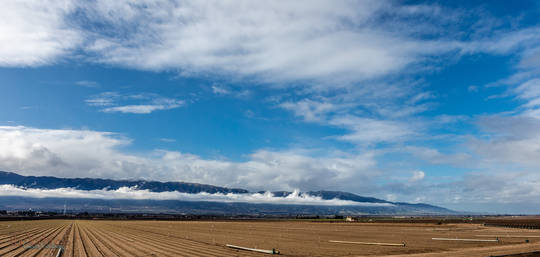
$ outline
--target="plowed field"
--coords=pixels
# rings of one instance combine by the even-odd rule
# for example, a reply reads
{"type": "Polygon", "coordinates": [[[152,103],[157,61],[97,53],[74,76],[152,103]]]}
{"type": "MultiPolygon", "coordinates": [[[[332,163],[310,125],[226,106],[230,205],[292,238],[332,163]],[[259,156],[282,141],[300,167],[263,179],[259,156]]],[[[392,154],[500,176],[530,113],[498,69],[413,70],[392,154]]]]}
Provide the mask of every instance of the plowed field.
{"type": "Polygon", "coordinates": [[[40,220],[36,221],[8,221],[0,222],[0,256],[56,256],[59,247],[63,247],[62,256],[265,256],[266,254],[228,248],[226,244],[262,249],[278,249],[284,256],[386,256],[390,255],[409,256],[485,256],[540,251],[540,231],[513,228],[487,227],[477,224],[448,224],[444,225],[422,224],[355,223],[290,222],[286,221],[133,221],[72,220],[40,220]],[[380,243],[406,243],[405,247],[397,246],[349,244],[330,242],[331,240],[342,241],[380,243]],[[499,242],[453,241],[443,241],[431,240],[435,238],[480,239],[490,240],[500,238],[499,242]]]}

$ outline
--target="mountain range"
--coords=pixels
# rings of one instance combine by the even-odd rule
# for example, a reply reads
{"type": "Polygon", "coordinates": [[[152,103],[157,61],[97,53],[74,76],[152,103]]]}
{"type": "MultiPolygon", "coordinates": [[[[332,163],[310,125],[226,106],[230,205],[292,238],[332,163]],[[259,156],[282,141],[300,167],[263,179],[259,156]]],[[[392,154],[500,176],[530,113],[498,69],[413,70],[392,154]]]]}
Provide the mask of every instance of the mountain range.
{"type": "Polygon", "coordinates": [[[337,191],[319,191],[299,192],[277,191],[270,194],[264,191],[253,192],[243,189],[222,187],[195,183],[177,182],[164,182],[140,180],[119,180],[88,178],[60,178],[48,176],[24,176],[11,172],[0,171],[0,185],[10,185],[10,188],[2,188],[7,192],[0,190],[0,209],[14,210],[18,209],[51,210],[61,210],[67,203],[70,212],[112,212],[153,213],[169,213],[223,215],[359,215],[436,215],[457,214],[454,211],[433,205],[418,203],[393,202],[371,197],[360,196],[352,193],[337,191]],[[175,192],[183,196],[202,195],[234,196],[231,201],[208,200],[164,199],[157,198],[115,199],[87,196],[83,193],[95,190],[102,192],[110,192],[127,188],[140,191],[144,195],[175,192]],[[14,188],[22,192],[26,191],[69,189],[72,194],[59,194],[39,196],[18,195],[12,192],[14,188]],[[237,202],[233,199],[250,198],[254,193],[258,198],[269,195],[275,202],[237,202]],[[301,200],[307,198],[312,200],[306,203],[288,202],[279,199],[288,200],[296,197],[301,200]],[[342,201],[338,204],[331,204],[336,201],[342,201]]]}

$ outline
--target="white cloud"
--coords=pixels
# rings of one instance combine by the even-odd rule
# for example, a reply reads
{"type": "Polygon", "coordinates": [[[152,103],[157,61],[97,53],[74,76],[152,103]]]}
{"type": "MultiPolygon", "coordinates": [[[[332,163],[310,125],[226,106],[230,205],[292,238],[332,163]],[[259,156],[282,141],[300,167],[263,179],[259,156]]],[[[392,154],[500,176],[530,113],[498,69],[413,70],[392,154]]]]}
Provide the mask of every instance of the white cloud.
{"type": "MultiPolygon", "coordinates": [[[[453,181],[436,184],[425,184],[420,186],[419,190],[425,198],[424,201],[436,201],[441,204],[456,204],[453,206],[470,206],[469,211],[481,211],[481,208],[474,207],[474,205],[484,204],[484,211],[487,209],[499,209],[500,212],[507,213],[524,213],[521,211],[529,209],[529,213],[538,213],[538,207],[540,196],[540,179],[539,174],[518,172],[510,173],[499,173],[490,171],[488,172],[479,172],[469,173],[459,179],[453,181]],[[507,204],[522,204],[519,209],[512,208],[507,204]],[[529,208],[523,207],[529,205],[529,208]],[[486,205],[491,207],[486,208],[486,205]],[[500,210],[506,208],[504,211],[500,210]]],[[[467,209],[460,207],[461,211],[467,209]]]]}
{"type": "Polygon", "coordinates": [[[0,8],[0,48],[0,66],[8,67],[21,66],[32,66],[45,65],[53,63],[69,54],[75,48],[84,40],[84,34],[70,26],[66,16],[76,8],[75,4],[67,0],[54,1],[12,0],[7,0],[2,2],[2,8],[0,8]]]}
{"type": "Polygon", "coordinates": [[[513,92],[517,97],[517,98],[525,103],[521,105],[522,112],[521,113],[522,115],[535,118],[540,119],[540,78],[532,78],[527,80],[516,86],[513,92]]]}
{"type": "Polygon", "coordinates": [[[484,133],[479,137],[470,138],[467,144],[474,152],[482,157],[482,161],[488,165],[494,170],[504,169],[509,165],[515,169],[520,167],[520,170],[534,168],[540,168],[540,120],[534,118],[523,116],[508,116],[494,115],[482,117],[478,120],[478,126],[484,133]]]}
{"type": "Polygon", "coordinates": [[[525,106],[530,107],[535,107],[539,105],[540,105],[540,102],[538,102],[540,98],[540,79],[536,78],[537,79],[532,79],[525,82],[518,86],[515,90],[515,91],[519,98],[529,101],[525,104],[525,106]]]}
{"type": "Polygon", "coordinates": [[[405,146],[404,151],[411,154],[415,157],[429,162],[433,164],[449,164],[455,166],[465,166],[471,164],[473,160],[473,158],[470,153],[466,153],[464,148],[460,147],[458,153],[443,153],[438,150],[439,149],[426,147],[418,146],[405,146]]]}
{"type": "Polygon", "coordinates": [[[211,88],[212,88],[212,92],[215,94],[222,95],[230,94],[230,92],[227,88],[220,86],[216,85],[212,85],[211,88]]]}
{"type": "Polygon", "coordinates": [[[339,107],[332,103],[326,102],[321,102],[315,101],[308,99],[304,99],[297,102],[285,102],[280,104],[279,106],[287,110],[294,112],[295,115],[301,117],[306,121],[311,122],[315,122],[322,121],[326,119],[326,115],[331,112],[336,111],[339,107]]]}
{"type": "Polygon", "coordinates": [[[179,191],[152,192],[148,190],[142,190],[132,187],[124,187],[114,190],[101,189],[99,190],[80,190],[72,188],[41,189],[25,188],[18,187],[11,185],[0,185],[0,196],[12,196],[42,198],[75,198],[111,200],[116,199],[141,200],[173,200],[188,201],[223,202],[231,203],[236,202],[243,203],[276,204],[310,205],[333,206],[360,206],[389,207],[394,205],[389,203],[375,203],[359,202],[336,199],[323,200],[321,197],[304,194],[294,191],[289,195],[285,197],[280,197],[274,196],[271,192],[239,194],[229,193],[225,194],[219,193],[214,194],[203,192],[195,194],[177,192],[179,191]]]}
{"type": "Polygon", "coordinates": [[[366,144],[381,142],[391,142],[402,141],[408,137],[414,135],[415,133],[408,124],[401,122],[386,120],[381,120],[351,116],[344,116],[342,117],[338,117],[330,120],[330,124],[336,126],[344,127],[352,131],[352,133],[343,135],[338,137],[339,139],[358,143],[368,143],[366,144]]]}
{"type": "Polygon", "coordinates": [[[167,143],[171,143],[176,142],[176,139],[170,138],[159,138],[159,141],[167,143]]]}
{"type": "Polygon", "coordinates": [[[151,70],[181,69],[184,74],[207,72],[237,76],[255,76],[267,81],[327,79],[349,81],[375,77],[399,70],[416,61],[416,56],[434,48],[406,36],[377,28],[369,20],[378,18],[379,12],[389,8],[384,1],[366,1],[362,2],[346,1],[297,1],[293,2],[283,1],[256,3],[249,1],[214,1],[204,2],[194,1],[172,2],[148,1],[144,3],[124,4],[110,4],[106,1],[97,1],[94,6],[89,6],[93,18],[104,20],[111,30],[125,32],[125,37],[109,36],[98,31],[86,50],[100,55],[97,61],[151,70]]]}
{"type": "Polygon", "coordinates": [[[479,91],[479,87],[475,85],[471,85],[467,87],[467,90],[472,93],[475,93],[479,91]]]}
{"type": "Polygon", "coordinates": [[[159,110],[167,110],[177,108],[183,105],[184,101],[176,101],[165,105],[165,104],[142,105],[131,105],[111,107],[106,108],[101,111],[106,112],[112,113],[111,112],[131,113],[136,114],[146,114],[159,110]]]}
{"type": "Polygon", "coordinates": [[[417,170],[419,171],[414,171],[412,175],[409,180],[409,182],[413,183],[418,182],[424,179],[425,175],[426,174],[422,171],[421,171],[417,170]]]}
{"type": "MultiPolygon", "coordinates": [[[[279,104],[278,106],[294,113],[296,117],[301,117],[303,121],[316,123],[322,125],[343,128],[350,132],[346,134],[332,137],[342,140],[357,144],[367,145],[380,142],[393,143],[405,141],[417,133],[414,123],[410,122],[405,122],[403,118],[409,118],[413,113],[405,113],[397,115],[400,119],[385,118],[387,115],[374,115],[364,111],[367,109],[374,112],[386,112],[383,108],[390,109],[397,105],[398,102],[408,98],[404,96],[398,97],[390,96],[386,99],[387,103],[385,107],[380,107],[376,105],[369,105],[363,106],[366,102],[374,100],[369,96],[359,96],[355,97],[359,103],[346,98],[347,93],[341,93],[332,98],[320,97],[320,100],[303,99],[296,102],[286,101],[279,104]],[[367,100],[362,103],[365,98],[367,100]]],[[[417,102],[431,98],[424,94],[412,95],[410,108],[414,109],[418,107],[417,102]]],[[[404,107],[402,111],[408,108],[404,107]]]]}
{"type": "Polygon", "coordinates": [[[522,55],[522,57],[519,64],[519,67],[523,69],[530,69],[537,70],[537,72],[540,68],[540,46],[536,46],[527,48],[522,55]]]}
{"type": "Polygon", "coordinates": [[[121,95],[115,92],[104,92],[98,95],[97,95],[85,100],[86,103],[90,106],[99,106],[97,107],[109,106],[114,105],[117,100],[117,99],[122,97],[121,95]]]}
{"type": "Polygon", "coordinates": [[[154,94],[128,94],[124,95],[114,92],[105,92],[94,96],[84,101],[90,106],[103,107],[100,111],[110,113],[116,112],[138,114],[148,114],[160,110],[168,110],[178,108],[184,105],[186,101],[164,97],[154,94]],[[128,104],[135,100],[136,104],[128,104]]]}
{"type": "Polygon", "coordinates": [[[252,94],[251,90],[245,89],[231,88],[229,87],[215,84],[211,86],[212,92],[216,95],[218,95],[225,96],[225,95],[234,97],[240,99],[245,99],[251,96],[252,94]]]}
{"type": "MultiPolygon", "coordinates": [[[[540,44],[540,27],[536,26],[526,28],[500,33],[495,33],[493,37],[467,43],[463,49],[466,52],[484,52],[498,54],[506,54],[512,51],[523,51],[530,54],[529,49],[536,47],[540,44]]],[[[524,61],[521,64],[526,66],[530,62],[524,61]]],[[[530,56],[529,54],[525,55],[530,56]]]]}
{"type": "Polygon", "coordinates": [[[95,88],[100,86],[99,83],[98,83],[94,81],[83,80],[81,81],[77,81],[75,84],[79,86],[86,87],[95,88]]]}

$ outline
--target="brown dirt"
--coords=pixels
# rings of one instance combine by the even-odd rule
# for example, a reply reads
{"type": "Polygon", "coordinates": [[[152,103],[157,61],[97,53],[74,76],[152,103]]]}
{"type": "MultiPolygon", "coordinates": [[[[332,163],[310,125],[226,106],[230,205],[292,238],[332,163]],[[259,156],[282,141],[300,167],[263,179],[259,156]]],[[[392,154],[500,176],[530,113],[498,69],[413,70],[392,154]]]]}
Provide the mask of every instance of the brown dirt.
{"type": "Polygon", "coordinates": [[[84,256],[266,256],[262,254],[247,251],[230,249],[224,244],[230,244],[253,248],[268,249],[276,248],[285,256],[397,256],[420,257],[443,256],[479,256],[504,255],[540,251],[540,230],[534,230],[499,227],[490,227],[479,224],[443,224],[371,223],[331,223],[300,221],[111,221],[86,220],[40,220],[36,221],[0,221],[0,256],[55,256],[57,249],[43,248],[27,248],[31,245],[62,245],[65,249],[63,256],[75,257],[84,256]],[[392,246],[343,244],[329,242],[329,240],[365,242],[406,243],[406,247],[392,246]],[[433,237],[476,239],[494,239],[499,237],[500,242],[435,241],[433,237]],[[527,238],[530,243],[524,243],[527,238]]]}

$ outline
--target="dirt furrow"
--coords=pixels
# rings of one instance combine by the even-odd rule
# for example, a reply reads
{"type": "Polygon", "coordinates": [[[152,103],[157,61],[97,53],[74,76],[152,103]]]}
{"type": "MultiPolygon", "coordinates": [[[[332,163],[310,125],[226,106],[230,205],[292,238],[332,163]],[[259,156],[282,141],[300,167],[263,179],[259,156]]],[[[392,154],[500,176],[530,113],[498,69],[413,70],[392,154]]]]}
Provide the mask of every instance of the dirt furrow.
{"type": "MultiPolygon", "coordinates": [[[[68,229],[61,239],[59,241],[57,244],[62,248],[62,255],[65,256],[65,253],[68,242],[73,230],[73,222],[69,222],[68,229]]],[[[58,248],[53,254],[52,256],[56,256],[57,252],[58,254],[58,248]]]]}
{"type": "Polygon", "coordinates": [[[74,227],[75,225],[73,221],[70,226],[70,230],[67,235],[64,242],[64,250],[62,254],[63,257],[73,257],[74,249],[74,244],[73,246],[74,240],[74,233],[75,229],[74,227]]]}
{"type": "Polygon", "coordinates": [[[29,222],[25,223],[21,223],[9,224],[5,224],[1,225],[2,227],[2,229],[0,231],[0,235],[4,235],[9,234],[13,232],[16,232],[31,229],[40,226],[39,224],[27,223],[29,222]]]}
{"type": "Polygon", "coordinates": [[[22,252],[21,256],[54,256],[58,249],[26,249],[37,244],[38,248],[50,244],[65,245],[63,257],[116,256],[225,256],[265,256],[254,252],[230,249],[224,244],[231,244],[264,249],[278,248],[284,255],[303,256],[354,256],[360,254],[368,256],[384,256],[410,254],[435,256],[453,254],[472,257],[487,256],[495,251],[500,254],[540,250],[540,233],[515,229],[486,227],[476,224],[452,224],[448,225],[359,223],[352,224],[318,223],[299,221],[259,221],[178,221],[124,220],[37,220],[33,221],[10,221],[0,222],[0,228],[5,228],[0,236],[0,256],[14,256],[22,252]],[[479,235],[501,235],[502,240],[498,243],[450,242],[441,242],[430,240],[434,237],[465,238],[484,237],[479,235]],[[339,240],[361,242],[397,242],[406,241],[406,247],[388,247],[364,245],[346,245],[332,243],[328,240],[339,240]]]}
{"type": "Polygon", "coordinates": [[[93,257],[96,256],[104,256],[102,252],[98,249],[90,239],[85,231],[85,226],[83,225],[82,224],[79,228],[80,234],[87,253],[88,255],[93,257]]]}
{"type": "MultiPolygon", "coordinates": [[[[220,256],[227,255],[228,249],[210,249],[209,247],[217,248],[221,246],[211,246],[203,244],[188,240],[186,240],[157,233],[153,236],[143,236],[149,232],[141,233],[141,230],[126,228],[125,233],[138,238],[137,240],[145,242],[151,242],[158,247],[165,247],[173,249],[177,249],[172,252],[176,254],[183,253],[186,255],[194,254],[196,256],[220,256]],[[130,233],[127,233],[127,229],[134,230],[130,233]]],[[[229,254],[233,255],[232,250],[229,254]]]]}
{"type": "Polygon", "coordinates": [[[25,242],[24,245],[20,245],[16,246],[11,250],[3,255],[1,256],[19,256],[24,253],[31,250],[36,250],[34,249],[39,248],[38,243],[42,241],[43,239],[48,237],[60,231],[61,231],[62,227],[56,227],[51,230],[51,231],[36,237],[35,237],[30,240],[25,242]]]}
{"type": "MultiPolygon", "coordinates": [[[[193,246],[194,243],[198,243],[199,242],[188,240],[186,240],[183,238],[175,236],[167,235],[151,231],[133,228],[129,226],[121,226],[123,234],[127,231],[133,231],[129,234],[135,235],[139,237],[145,237],[142,235],[146,234],[151,233],[155,235],[155,236],[146,236],[146,238],[155,238],[156,235],[157,236],[161,237],[159,241],[167,241],[175,244],[176,245],[189,246],[193,246]]],[[[112,228],[114,228],[119,229],[115,226],[113,226],[108,224],[106,224],[112,228]]],[[[202,249],[206,249],[209,247],[205,245],[202,249]]],[[[223,254],[223,252],[218,252],[219,254],[223,254]]]]}
{"type": "Polygon", "coordinates": [[[4,237],[0,239],[4,241],[0,241],[0,244],[9,240],[14,239],[12,238],[23,236],[27,234],[34,233],[41,231],[45,229],[51,228],[51,226],[45,225],[41,226],[34,226],[33,228],[17,230],[13,231],[4,237]]]}
{"type": "MultiPolygon", "coordinates": [[[[185,256],[201,256],[199,252],[198,252],[183,248],[179,248],[177,242],[169,244],[165,243],[164,238],[160,238],[144,236],[140,234],[135,235],[124,230],[121,234],[131,240],[142,243],[148,246],[154,251],[158,251],[165,255],[170,256],[176,256],[180,255],[185,256]]],[[[210,255],[205,255],[208,256],[210,255]]]]}
{"type": "Polygon", "coordinates": [[[102,241],[92,233],[91,233],[89,228],[85,226],[81,226],[81,229],[91,242],[101,254],[101,255],[109,257],[110,256],[118,256],[115,252],[111,251],[111,248],[104,245],[102,241]]]}
{"type": "Polygon", "coordinates": [[[0,255],[2,256],[10,252],[15,250],[16,248],[23,247],[23,245],[34,238],[40,237],[41,236],[54,230],[56,228],[49,228],[38,232],[34,234],[31,233],[20,238],[15,239],[1,247],[0,248],[0,255]]]}
{"type": "Polygon", "coordinates": [[[89,235],[90,235],[99,242],[99,248],[105,248],[109,249],[112,253],[111,256],[126,256],[128,252],[123,251],[122,249],[118,249],[116,245],[111,244],[111,242],[102,236],[96,233],[95,229],[97,228],[93,227],[87,230],[87,231],[89,235]]]}
{"type": "MultiPolygon", "coordinates": [[[[134,228],[133,226],[129,226],[128,229],[132,229],[149,233],[156,235],[166,236],[167,238],[171,239],[174,244],[180,244],[195,250],[201,253],[213,254],[217,256],[222,256],[228,254],[232,256],[264,256],[264,254],[255,253],[246,251],[241,251],[233,250],[228,248],[223,245],[218,244],[204,241],[200,241],[181,236],[175,235],[171,235],[169,231],[165,232],[165,230],[157,232],[152,230],[156,229],[143,226],[138,226],[144,228],[134,228]],[[167,232],[167,235],[163,234],[167,232]]],[[[137,234],[145,234],[140,232],[137,234]]]]}
{"type": "Polygon", "coordinates": [[[68,235],[67,234],[66,240],[64,244],[64,250],[62,254],[62,257],[73,257],[75,252],[74,250],[75,246],[75,222],[71,222],[71,228],[68,235]]]}
{"type": "Polygon", "coordinates": [[[48,229],[53,229],[51,228],[44,228],[36,230],[30,231],[29,231],[26,233],[22,233],[15,236],[11,238],[0,243],[0,252],[5,248],[14,243],[14,242],[18,242],[37,234],[41,233],[47,230],[48,229]]]}
{"type": "MultiPolygon", "coordinates": [[[[146,229],[134,228],[134,226],[123,226],[123,230],[133,230],[137,235],[141,235],[149,233],[160,236],[165,240],[172,244],[179,245],[183,246],[183,249],[189,248],[197,254],[200,255],[208,256],[209,254],[217,256],[221,256],[229,254],[232,255],[236,255],[236,251],[224,247],[226,246],[215,245],[205,242],[201,242],[193,240],[183,238],[175,235],[163,234],[159,232],[151,231],[146,229]],[[216,248],[223,248],[221,249],[210,249],[215,247],[216,248]]],[[[261,255],[256,254],[257,257],[261,255]]]]}
{"type": "Polygon", "coordinates": [[[148,249],[144,244],[140,244],[134,240],[126,237],[122,234],[114,231],[106,230],[101,229],[102,232],[113,238],[119,242],[122,242],[129,246],[132,250],[135,250],[139,252],[138,256],[142,255],[145,256],[154,254],[154,253],[153,249],[148,249]]]}
{"type": "MultiPolygon", "coordinates": [[[[128,240],[134,243],[142,251],[149,253],[149,255],[166,256],[178,256],[178,254],[173,251],[171,251],[165,246],[157,246],[156,248],[156,244],[147,240],[140,240],[139,238],[131,237],[128,236],[124,233],[120,234],[117,234],[125,240],[128,240]]],[[[107,231],[110,233],[115,233],[113,232],[107,231]]]]}
{"type": "Polygon", "coordinates": [[[79,226],[78,222],[75,222],[74,225],[74,239],[73,256],[80,257],[84,257],[88,256],[85,247],[81,238],[79,226]]]}
{"type": "Polygon", "coordinates": [[[20,255],[23,256],[27,256],[31,257],[40,256],[49,256],[58,251],[58,247],[61,240],[69,229],[69,225],[64,224],[61,230],[54,234],[44,239],[38,243],[42,246],[36,250],[38,251],[28,251],[24,254],[20,255]]]}
{"type": "Polygon", "coordinates": [[[34,232],[47,227],[44,226],[40,227],[35,227],[24,230],[9,233],[6,236],[0,237],[0,244],[1,244],[14,238],[20,236],[25,235],[25,234],[34,232]]]}
{"type": "Polygon", "coordinates": [[[95,235],[100,238],[104,238],[102,239],[108,243],[113,251],[114,250],[118,255],[123,256],[143,256],[145,253],[138,251],[130,246],[126,242],[122,242],[111,236],[108,232],[103,231],[100,229],[93,227],[92,230],[95,235]]]}

